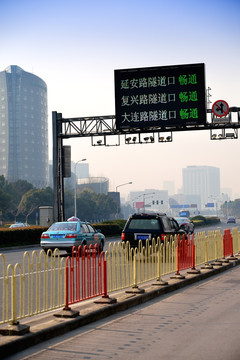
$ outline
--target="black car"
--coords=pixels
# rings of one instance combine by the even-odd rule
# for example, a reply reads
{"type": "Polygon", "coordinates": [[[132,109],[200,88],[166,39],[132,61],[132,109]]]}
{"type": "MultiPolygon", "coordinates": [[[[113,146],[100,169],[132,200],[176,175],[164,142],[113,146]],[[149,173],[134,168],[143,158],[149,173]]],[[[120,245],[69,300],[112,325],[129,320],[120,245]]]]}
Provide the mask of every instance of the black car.
{"type": "Polygon", "coordinates": [[[188,219],[187,217],[175,217],[175,219],[178,223],[180,227],[180,228],[184,229],[187,233],[192,234],[194,233],[194,226],[193,222],[188,219]]]}
{"type": "Polygon", "coordinates": [[[142,239],[143,246],[148,238],[151,241],[154,237],[156,241],[159,236],[162,242],[165,238],[169,239],[171,235],[175,235],[178,234],[182,235],[186,235],[186,232],[180,228],[177,222],[174,218],[170,217],[163,213],[157,214],[135,214],[129,217],[123,229],[121,239],[125,242],[129,241],[131,247],[138,247],[138,241],[142,239]]]}

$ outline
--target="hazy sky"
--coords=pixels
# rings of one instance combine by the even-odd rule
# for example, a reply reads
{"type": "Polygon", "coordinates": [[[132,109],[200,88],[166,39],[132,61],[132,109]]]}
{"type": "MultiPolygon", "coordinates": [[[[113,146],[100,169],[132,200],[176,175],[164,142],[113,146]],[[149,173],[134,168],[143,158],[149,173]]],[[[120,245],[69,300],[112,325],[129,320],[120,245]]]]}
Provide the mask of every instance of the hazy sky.
{"type": "MultiPolygon", "coordinates": [[[[206,63],[206,86],[211,88],[211,102],[221,99],[226,100],[230,106],[240,106],[240,0],[147,0],[101,0],[67,0],[0,0],[0,72],[10,65],[16,65],[42,78],[48,85],[49,155],[52,160],[52,111],[60,112],[66,117],[109,115],[115,115],[114,82],[114,69],[199,63],[206,63]]],[[[234,193],[240,193],[240,139],[234,140],[211,141],[209,131],[173,133],[173,142],[167,144],[125,145],[122,137],[121,147],[92,147],[90,138],[69,140],[63,144],[72,146],[72,161],[87,158],[92,176],[107,176],[110,180],[110,192],[118,185],[132,180],[133,184],[119,188],[122,195],[134,190],[138,191],[148,188],[162,189],[163,181],[175,181],[175,192],[182,186],[182,168],[191,165],[204,165],[220,167],[221,188],[232,188],[234,193]]]]}

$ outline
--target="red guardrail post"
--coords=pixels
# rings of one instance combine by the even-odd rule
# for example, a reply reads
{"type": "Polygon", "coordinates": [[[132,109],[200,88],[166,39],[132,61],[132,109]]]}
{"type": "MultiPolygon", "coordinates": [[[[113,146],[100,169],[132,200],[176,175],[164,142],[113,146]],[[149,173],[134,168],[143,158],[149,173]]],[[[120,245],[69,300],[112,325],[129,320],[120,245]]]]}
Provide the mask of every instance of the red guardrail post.
{"type": "Polygon", "coordinates": [[[65,305],[64,310],[70,310],[69,305],[69,263],[70,257],[68,257],[66,261],[65,276],[66,276],[65,285],[65,305]]]}
{"type": "Polygon", "coordinates": [[[176,262],[176,270],[175,275],[170,277],[172,279],[183,279],[186,277],[181,274],[180,273],[180,266],[181,262],[180,259],[182,258],[181,253],[182,253],[183,245],[182,243],[184,239],[180,239],[180,235],[178,235],[177,240],[177,244],[175,256],[176,262]]]}
{"type": "Polygon", "coordinates": [[[195,244],[194,235],[193,233],[191,239],[189,235],[189,240],[191,243],[191,266],[192,266],[190,271],[187,272],[190,274],[199,274],[200,272],[200,270],[197,270],[195,266],[195,249],[196,251],[195,244]]]}
{"type": "Polygon", "coordinates": [[[107,263],[105,258],[103,261],[103,297],[107,298],[108,297],[107,292],[107,263]]]}
{"type": "Polygon", "coordinates": [[[103,260],[103,294],[101,298],[101,299],[96,300],[93,302],[98,303],[103,303],[112,304],[117,302],[115,298],[110,298],[107,294],[107,262],[105,258],[103,260]]]}
{"type": "Polygon", "coordinates": [[[71,259],[70,256],[68,256],[66,261],[65,274],[66,278],[65,279],[65,306],[61,312],[53,314],[57,317],[67,318],[71,318],[79,316],[79,311],[73,310],[69,307],[69,287],[71,287],[71,279],[69,284],[69,282],[70,276],[71,278],[71,274],[70,272],[69,274],[69,269],[71,273],[71,259]],[[70,262],[70,270],[69,267],[69,260],[70,262]]]}
{"type": "Polygon", "coordinates": [[[228,262],[230,260],[234,260],[238,259],[233,255],[233,240],[232,235],[230,229],[226,229],[224,230],[223,239],[223,257],[229,256],[230,257],[226,260],[224,261],[228,262]]]}

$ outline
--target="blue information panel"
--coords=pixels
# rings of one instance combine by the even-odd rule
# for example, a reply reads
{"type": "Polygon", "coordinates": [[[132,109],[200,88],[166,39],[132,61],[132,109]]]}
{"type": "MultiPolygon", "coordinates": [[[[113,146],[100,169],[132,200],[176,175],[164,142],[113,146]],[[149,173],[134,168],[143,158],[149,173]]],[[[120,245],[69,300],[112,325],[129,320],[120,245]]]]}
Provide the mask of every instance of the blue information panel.
{"type": "Polygon", "coordinates": [[[215,206],[214,203],[208,203],[207,202],[206,207],[214,207],[215,206]]]}
{"type": "Polygon", "coordinates": [[[205,74],[205,64],[195,64],[159,67],[115,70],[115,95],[116,117],[116,125],[117,129],[137,128],[168,127],[168,126],[175,127],[190,125],[206,124],[205,74]]]}

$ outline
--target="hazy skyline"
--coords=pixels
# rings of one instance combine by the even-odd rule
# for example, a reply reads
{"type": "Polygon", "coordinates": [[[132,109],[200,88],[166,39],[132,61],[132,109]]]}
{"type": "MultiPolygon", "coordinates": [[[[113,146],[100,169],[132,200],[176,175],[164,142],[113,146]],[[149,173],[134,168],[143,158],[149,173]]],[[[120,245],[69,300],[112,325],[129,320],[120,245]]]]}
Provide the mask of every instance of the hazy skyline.
{"type": "MultiPolygon", "coordinates": [[[[141,0],[103,1],[91,0],[87,2],[79,0],[60,1],[0,0],[0,37],[1,45],[0,72],[10,65],[17,65],[27,72],[32,72],[43,79],[48,87],[49,151],[49,156],[52,160],[52,111],[60,112],[66,117],[115,115],[114,69],[199,63],[206,63],[206,87],[211,87],[212,103],[219,99],[226,100],[230,106],[240,106],[239,86],[240,80],[239,60],[240,56],[240,2],[236,0],[223,1],[212,0],[194,1],[190,0],[176,1],[150,0],[146,2],[141,0]]],[[[119,188],[122,195],[148,188],[163,189],[163,181],[174,181],[176,192],[182,185],[182,168],[192,165],[214,166],[220,168],[221,188],[232,188],[233,193],[240,193],[239,187],[240,167],[238,163],[238,155],[240,151],[240,140],[211,141],[209,131],[173,132],[173,142],[138,145],[125,145],[122,137],[120,147],[92,147],[90,138],[72,139],[63,143],[72,147],[72,160],[76,162],[85,157],[89,164],[90,176],[107,176],[110,180],[110,191],[114,191],[117,185],[133,181],[132,185],[119,188]]]]}

